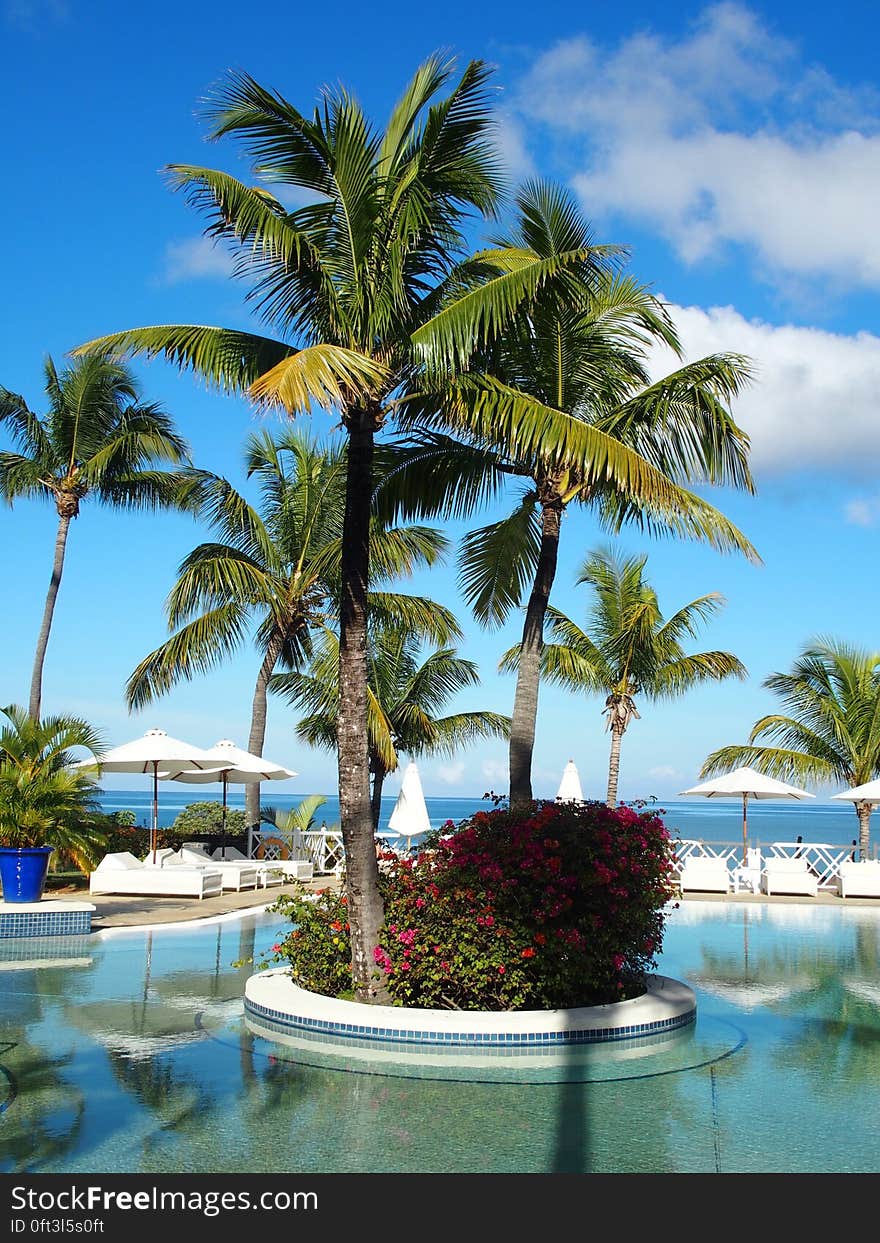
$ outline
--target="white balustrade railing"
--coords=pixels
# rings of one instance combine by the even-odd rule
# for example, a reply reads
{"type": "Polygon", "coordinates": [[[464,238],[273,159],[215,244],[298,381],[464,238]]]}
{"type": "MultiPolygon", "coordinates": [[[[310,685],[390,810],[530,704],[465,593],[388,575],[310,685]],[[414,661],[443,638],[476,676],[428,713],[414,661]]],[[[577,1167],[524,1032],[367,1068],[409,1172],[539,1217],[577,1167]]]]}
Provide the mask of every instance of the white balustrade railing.
{"type": "MultiPolygon", "coordinates": [[[[765,860],[769,857],[802,857],[806,859],[808,867],[818,878],[819,888],[835,889],[840,865],[852,857],[853,846],[844,847],[823,843],[789,842],[774,842],[760,848],[765,860]]],[[[692,855],[724,858],[732,872],[741,865],[742,843],[721,842],[709,843],[694,839],[682,839],[675,842],[676,870],[679,874],[684,861],[692,855]]]]}
{"type": "Polygon", "coordinates": [[[319,830],[304,832],[298,830],[284,831],[271,826],[251,832],[249,847],[252,855],[266,860],[292,858],[303,858],[311,860],[316,874],[327,874],[340,875],[344,868],[344,852],[341,830],[319,830]]]}

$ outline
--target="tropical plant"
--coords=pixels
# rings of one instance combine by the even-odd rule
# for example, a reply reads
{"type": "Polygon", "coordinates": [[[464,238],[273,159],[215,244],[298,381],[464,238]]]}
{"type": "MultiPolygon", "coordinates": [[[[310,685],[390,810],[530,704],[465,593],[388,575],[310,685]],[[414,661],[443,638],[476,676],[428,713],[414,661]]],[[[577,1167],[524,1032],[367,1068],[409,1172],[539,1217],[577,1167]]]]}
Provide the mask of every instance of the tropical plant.
{"type": "MultiPolygon", "coordinates": [[[[709,776],[733,766],[749,765],[766,774],[789,782],[826,784],[834,782],[855,788],[880,776],[880,652],[867,650],[834,638],[818,637],[801,652],[787,673],[771,673],[761,684],[780,698],[784,712],[763,716],[752,728],[748,744],[722,747],[708,755],[700,774],[709,776]]],[[[861,859],[869,856],[872,803],[863,800],[855,803],[859,824],[859,850],[861,859]]]]}
{"type": "MultiPolygon", "coordinates": [[[[652,701],[681,696],[696,685],[733,676],[744,678],[747,671],[736,656],[719,650],[687,655],[682,644],[724,606],[720,593],[709,593],[686,604],[664,620],[656,593],[643,576],[647,556],[619,557],[609,550],[596,550],[585,559],[576,583],[590,585],[596,592],[586,631],[555,608],[548,611],[551,632],[556,641],[545,645],[542,654],[542,675],[550,682],[578,692],[605,693],[606,726],[611,736],[607,803],[612,808],[617,802],[621,740],[632,720],[640,717],[636,704],[637,695],[652,701]]],[[[517,667],[519,648],[506,652],[501,667],[509,671],[517,667]]]]}
{"type": "MultiPolygon", "coordinates": [[[[249,301],[277,336],[199,325],[167,325],[121,331],[79,348],[163,356],[228,391],[244,392],[261,405],[280,405],[293,416],[317,406],[336,411],[347,438],[340,600],[340,705],[337,744],[341,817],[351,909],[353,977],[359,996],[378,999],[373,953],[383,917],[373,836],[369,766],[366,638],[375,439],[398,408],[398,399],[415,381],[456,365],[562,267],[595,262],[598,250],[545,258],[497,248],[465,260],[466,217],[495,211],[503,184],[491,142],[487,65],[471,61],[443,99],[438,97],[454,73],[454,63],[434,55],[419,67],[380,133],[347,90],[326,88],[311,118],[243,73],[233,73],[207,105],[213,138],[235,136],[252,164],[256,187],[214,169],[172,166],[171,179],[209,219],[208,235],[230,244],[237,256],[236,275],[250,281],[249,301]],[[279,185],[313,200],[289,212],[267,186],[279,185]]],[[[478,397],[447,416],[521,452],[576,455],[597,475],[620,481],[663,478],[644,458],[560,412],[546,409],[522,419],[516,406],[494,404],[488,415],[478,397]]],[[[668,501],[673,493],[660,482],[654,490],[668,501]]],[[[425,417],[436,413],[436,402],[427,403],[425,417]]]]}
{"type": "Polygon", "coordinates": [[[12,705],[1,710],[7,722],[0,731],[0,845],[12,848],[50,846],[83,868],[93,865],[100,856],[103,838],[99,827],[103,820],[97,796],[99,792],[94,776],[74,766],[73,748],[87,748],[94,757],[106,748],[99,733],[83,719],[73,716],[52,716],[36,722],[22,706],[12,705]]]}
{"type": "MultiPolygon", "coordinates": [[[[239,649],[250,633],[262,658],[254,690],[248,751],[262,755],[267,717],[267,689],[275,667],[296,668],[307,658],[311,647],[311,630],[337,611],[342,548],[345,474],[344,454],[338,449],[326,449],[298,432],[289,430],[274,438],[266,431],[251,434],[245,445],[246,473],[258,481],[261,497],[260,509],[253,508],[226,480],[203,471],[188,471],[182,493],[188,506],[207,520],[219,538],[199,545],[180,564],[178,577],[166,604],[171,637],[142,660],[127,682],[127,699],[130,707],[142,707],[180,682],[208,672],[239,649]]],[[[376,578],[409,573],[417,564],[432,564],[447,546],[445,538],[429,528],[414,526],[381,529],[374,523],[371,551],[376,578]]],[[[244,793],[248,826],[259,823],[260,785],[249,784],[244,793]]],[[[393,607],[396,595],[377,593],[376,608],[393,607]]]]}
{"type": "Polygon", "coordinates": [[[295,807],[285,810],[268,805],[261,807],[261,821],[286,834],[304,833],[314,831],[316,827],[316,814],[319,808],[327,802],[326,796],[315,794],[304,797],[295,807]]]}
{"type": "MultiPolygon", "coordinates": [[[[588,459],[546,453],[540,445],[521,451],[515,443],[494,446],[486,438],[458,429],[459,445],[442,435],[422,436],[413,450],[412,504],[422,512],[464,513],[479,499],[496,493],[503,479],[527,480],[510,515],[466,536],[461,551],[462,590],[481,625],[496,626],[526,600],[510,738],[510,798],[512,805],[529,803],[545,616],[555,577],[562,522],[569,504],[589,505],[613,529],[632,521],[654,531],[703,540],[722,550],[735,549],[757,560],[751,544],[731,522],[701,498],[681,487],[671,496],[667,485],[709,482],[754,490],[747,463],[748,439],[729,414],[729,404],[750,377],[749,363],[741,354],[715,354],[687,364],[653,382],[647,371],[648,348],[662,344],[681,356],[680,341],[666,308],[645,286],[607,266],[586,263],[566,267],[543,287],[447,388],[445,410],[460,424],[460,405],[481,401],[486,420],[497,410],[513,411],[520,422],[538,421],[551,410],[572,416],[588,429],[595,442],[629,447],[660,473],[623,478],[595,471],[588,459]]],[[[518,217],[511,234],[497,243],[509,252],[546,262],[591,249],[591,228],[568,193],[550,183],[531,182],[517,196],[518,217]]],[[[399,470],[395,485],[405,496],[399,470]]]]}
{"type": "Polygon", "coordinates": [[[222,804],[213,799],[189,804],[179,812],[170,828],[170,832],[184,839],[223,832],[233,836],[243,834],[248,827],[244,811],[236,808],[227,808],[225,819],[222,804]]]}
{"type": "MultiPolygon", "coordinates": [[[[397,1004],[417,1007],[502,1010],[560,1008],[609,1003],[644,992],[644,973],[652,967],[662,946],[665,906],[672,894],[672,867],[668,833],[658,815],[625,807],[613,810],[596,802],[581,805],[537,804],[526,815],[513,811],[479,812],[456,828],[451,822],[415,860],[387,856],[383,878],[387,922],[375,958],[397,1004]]],[[[296,927],[270,950],[270,961],[288,963],[293,980],[304,987],[334,995],[344,989],[350,929],[344,895],[327,891],[312,902],[295,895],[281,898],[275,908],[287,914],[296,927]]]]}
{"type": "MultiPolygon", "coordinates": [[[[448,755],[480,738],[507,737],[510,719],[492,711],[471,711],[442,716],[437,715],[455,693],[479,683],[477,667],[448,646],[438,647],[424,655],[421,637],[408,628],[380,622],[368,626],[369,745],[373,822],[378,829],[383,786],[386,776],[399,768],[399,755],[448,755]]],[[[307,671],[275,675],[270,688],[305,713],[296,727],[297,736],[309,745],[330,750],[335,746],[339,701],[338,679],[339,641],[336,634],[325,628],[318,641],[311,666],[307,671]]]]}
{"type": "Polygon", "coordinates": [[[143,402],[133,374],[121,364],[96,355],[84,355],[59,373],[50,357],[44,367],[48,410],[43,418],[31,411],[22,397],[0,386],[0,422],[7,430],[17,450],[0,452],[0,494],[10,505],[20,497],[52,498],[59,516],[52,572],[34,658],[29,701],[30,716],[40,720],[43,667],[63,569],[70,523],[87,497],[108,507],[137,509],[175,506],[178,502],[176,472],[156,469],[159,463],[178,465],[188,460],[188,446],[175,430],[171,418],[157,405],[143,402]]]}

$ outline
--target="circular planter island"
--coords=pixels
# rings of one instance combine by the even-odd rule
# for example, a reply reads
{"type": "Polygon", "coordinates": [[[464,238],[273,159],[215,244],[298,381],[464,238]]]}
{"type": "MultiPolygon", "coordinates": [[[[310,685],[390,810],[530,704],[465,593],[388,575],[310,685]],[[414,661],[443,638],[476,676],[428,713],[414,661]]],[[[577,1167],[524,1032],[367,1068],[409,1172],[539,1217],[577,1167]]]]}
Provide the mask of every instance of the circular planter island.
{"type": "Polygon", "coordinates": [[[659,974],[648,977],[644,994],[629,1000],[590,1007],[550,1010],[494,1011],[441,1010],[371,1005],[314,994],[293,984],[287,968],[279,967],[254,974],[246,982],[244,1006],[247,1024],[254,1033],[285,1044],[369,1060],[408,1062],[422,1058],[457,1061],[470,1060],[472,1054],[519,1057],[530,1054],[548,1055],[574,1045],[615,1045],[650,1048],[658,1040],[693,1024],[697,1014],[695,992],[680,981],[659,974]]]}

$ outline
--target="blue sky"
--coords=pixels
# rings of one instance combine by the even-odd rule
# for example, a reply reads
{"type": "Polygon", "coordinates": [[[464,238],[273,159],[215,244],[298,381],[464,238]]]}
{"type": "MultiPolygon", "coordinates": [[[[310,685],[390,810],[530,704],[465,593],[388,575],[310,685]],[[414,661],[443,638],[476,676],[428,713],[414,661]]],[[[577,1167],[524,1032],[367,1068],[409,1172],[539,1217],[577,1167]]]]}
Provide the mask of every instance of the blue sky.
{"type": "MultiPolygon", "coordinates": [[[[245,325],[240,287],[228,280],[223,256],[203,243],[200,220],[163,182],[159,169],[169,161],[212,164],[245,174],[231,147],[204,145],[197,102],[229,67],[242,68],[307,111],[324,82],[344,81],[380,122],[419,60],[438,47],[496,64],[500,145],[512,177],[557,176],[578,194],[599,238],[631,246],[631,270],[670,301],[689,358],[724,349],[751,355],[759,377],[734,410],[752,440],[757,497],[714,492],[710,498],[748,533],[764,560],[760,568],[694,545],[620,537],[622,550],[649,552],[648,571],[666,612],[712,589],[728,598],[725,612],[704,631],[702,646],[734,650],[749,668],[749,682],[706,687],[668,705],[646,705],[624,739],[620,796],[667,798],[694,782],[707,751],[740,740],[773,702],[759,684],[817,634],[880,648],[880,593],[874,573],[880,515],[878,394],[880,390],[880,241],[875,222],[880,192],[880,99],[875,60],[878,20],[874,5],[842,0],[833,12],[794,5],[505,4],[278,6],[254,21],[223,0],[126,6],[71,0],[0,0],[0,34],[4,47],[4,331],[0,344],[0,382],[41,408],[41,362],[103,332],[139,324],[182,321],[245,325]]],[[[121,690],[134,665],[165,636],[162,604],[181,559],[203,536],[192,521],[178,516],[113,516],[86,504],[73,530],[45,672],[44,711],[79,711],[118,744],[156,725],[205,747],[225,735],[245,745],[257,662],[253,651],[132,717],[121,690]]],[[[6,587],[0,677],[1,700],[24,702],[54,541],[55,508],[29,503],[0,511],[0,570],[6,587]]],[[[146,396],[173,411],[199,462],[243,484],[239,462],[243,435],[257,423],[248,404],[211,393],[158,361],[138,368],[146,396]]],[[[604,793],[608,742],[599,702],[543,688],[535,762],[535,791],[552,796],[567,758],[576,760],[588,795],[604,793]]],[[[519,619],[487,636],[468,619],[451,564],[413,582],[456,610],[467,628],[464,653],[478,662],[484,683],[457,706],[510,711],[514,683],[494,672],[499,654],[518,637],[519,619]]],[[[428,793],[476,795],[506,787],[506,748],[497,743],[420,765],[428,793]]],[[[336,761],[297,743],[290,709],[272,701],[265,753],[299,772],[289,792],[332,791],[336,761]]],[[[603,538],[588,513],[570,513],[565,522],[555,605],[583,619],[588,596],[572,586],[578,563],[603,538]]],[[[318,415],[313,430],[329,435],[331,422],[318,415]]],[[[658,376],[673,361],[657,357],[658,376]]]]}

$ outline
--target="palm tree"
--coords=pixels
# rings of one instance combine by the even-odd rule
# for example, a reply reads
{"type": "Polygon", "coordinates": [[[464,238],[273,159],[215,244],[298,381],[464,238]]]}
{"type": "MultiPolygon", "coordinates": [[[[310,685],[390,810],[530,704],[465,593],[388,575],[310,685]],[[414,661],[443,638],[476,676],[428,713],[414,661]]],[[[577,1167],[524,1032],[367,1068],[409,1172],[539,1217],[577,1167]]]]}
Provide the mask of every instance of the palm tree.
{"type": "MultiPolygon", "coordinates": [[[[258,479],[261,493],[260,511],[249,505],[227,480],[203,471],[188,471],[181,489],[186,505],[206,518],[220,538],[197,546],[184,560],[167,602],[168,623],[173,635],[141,661],[126,684],[128,706],[139,709],[181,682],[210,671],[242,646],[251,631],[262,658],[254,689],[248,751],[261,756],[265,738],[268,687],[275,668],[297,669],[310,653],[311,630],[337,611],[344,506],[345,460],[341,449],[326,450],[306,436],[290,430],[275,438],[264,431],[250,435],[245,446],[247,476],[258,479]]],[[[418,564],[432,565],[447,546],[445,538],[429,528],[410,526],[373,530],[372,550],[376,576],[408,574],[418,564]]],[[[246,787],[246,812],[251,828],[260,820],[260,785],[246,787]]],[[[396,595],[377,593],[377,608],[393,607],[396,595]]]]}
{"type": "MultiPolygon", "coordinates": [[[[420,377],[460,364],[555,273],[568,265],[595,264],[598,250],[545,258],[497,247],[465,261],[465,220],[471,214],[492,214],[503,184],[491,142],[487,65],[472,60],[444,98],[437,97],[454,75],[454,63],[433,55],[420,65],[380,133],[346,89],[326,89],[311,118],[243,73],[232,73],[207,106],[213,138],[238,138],[259,184],[251,186],[223,172],[194,166],[172,166],[171,179],[209,219],[208,234],[229,244],[237,255],[236,275],[250,280],[249,302],[277,336],[199,325],[167,325],[116,332],[80,348],[164,357],[220,387],[297,415],[317,406],[336,411],[347,440],[340,602],[340,706],[337,743],[339,788],[356,991],[365,1000],[379,997],[373,954],[384,917],[373,839],[367,725],[367,599],[370,570],[369,526],[376,436],[397,413],[399,397],[420,377]],[[313,201],[290,212],[266,186],[275,184],[306,191],[313,201]]],[[[671,505],[675,492],[642,457],[555,410],[525,412],[496,405],[488,417],[478,401],[447,417],[492,434],[516,451],[578,456],[597,475],[648,487],[671,505]]],[[[424,417],[437,413],[431,401],[424,417]]]]}
{"type": "Polygon", "coordinates": [[[20,497],[53,498],[59,518],[52,573],[36,648],[30,689],[29,712],[35,721],[40,719],[43,668],[64,562],[70,522],[79,515],[81,502],[88,496],[113,508],[140,508],[176,505],[176,474],[154,469],[161,462],[177,465],[188,460],[188,447],[175,430],[171,418],[156,405],[141,402],[137,383],[128,369],[103,357],[86,355],[59,373],[50,357],[44,366],[48,413],[42,418],[30,410],[22,397],[0,386],[0,421],[8,430],[18,452],[0,452],[0,494],[10,505],[20,497]]]}
{"type": "MultiPolygon", "coordinates": [[[[645,368],[649,345],[664,344],[681,356],[680,342],[666,309],[644,286],[616,271],[584,264],[579,270],[568,267],[545,285],[497,339],[470,361],[471,372],[454,382],[446,399],[452,411],[481,392],[488,408],[513,407],[522,419],[549,409],[565,413],[634,450],[677,485],[705,481],[754,490],[747,462],[748,440],[726,408],[751,375],[746,359],[734,354],[713,355],[688,364],[652,383],[645,368]]],[[[509,747],[511,805],[532,800],[531,775],[545,619],[556,570],[562,522],[571,503],[592,506],[615,530],[628,520],[758,557],[738,529],[703,500],[680,488],[671,509],[650,483],[635,489],[584,468],[584,464],[505,446],[495,450],[475,435],[458,445],[441,435],[423,436],[413,453],[419,507],[463,512],[479,498],[496,493],[505,477],[525,482],[510,516],[468,534],[462,546],[462,589],[481,625],[499,625],[527,595],[509,747]],[[427,462],[433,474],[424,486],[427,462]]],[[[517,196],[518,217],[512,234],[498,244],[543,261],[588,250],[592,243],[589,225],[568,193],[546,182],[528,183],[517,196]]]]}
{"type": "Polygon", "coordinates": [[[37,721],[21,706],[11,705],[1,710],[7,721],[0,732],[0,842],[9,848],[49,845],[84,869],[93,866],[99,858],[103,835],[99,827],[103,819],[97,796],[100,792],[93,775],[74,766],[73,748],[84,747],[95,756],[105,749],[101,736],[83,719],[72,716],[54,716],[37,721]]]}
{"type": "MultiPolygon", "coordinates": [[[[640,717],[635,701],[638,695],[654,700],[680,696],[703,681],[746,676],[746,670],[736,656],[719,650],[687,655],[681,641],[697,634],[698,626],[718,612],[725,602],[717,592],[693,600],[664,621],[656,594],[643,577],[647,556],[618,558],[609,550],[598,550],[587,556],[576,582],[593,586],[596,596],[589,618],[589,633],[556,609],[549,610],[551,632],[557,642],[543,646],[541,674],[551,682],[572,690],[606,694],[604,713],[611,736],[607,804],[616,806],[621,740],[631,721],[640,717]]],[[[518,649],[511,649],[502,660],[502,668],[514,669],[518,662],[518,649]]]]}
{"type": "MultiPolygon", "coordinates": [[[[700,774],[710,776],[731,766],[749,764],[761,772],[790,782],[839,783],[855,788],[880,776],[880,652],[865,650],[837,639],[819,637],[801,652],[788,673],[771,673],[761,684],[780,698],[784,712],[761,717],[752,728],[748,745],[721,747],[707,757],[700,774]]],[[[861,801],[855,804],[859,825],[859,849],[861,859],[869,856],[871,802],[861,801]]]]}
{"type": "MultiPolygon", "coordinates": [[[[461,712],[441,717],[437,715],[455,693],[480,681],[475,663],[459,657],[452,646],[437,647],[424,657],[422,639],[410,629],[383,623],[370,625],[368,646],[369,712],[369,752],[372,783],[372,811],[374,828],[378,828],[383,786],[386,776],[399,768],[399,755],[448,755],[480,738],[508,736],[510,719],[490,710],[461,712]]],[[[339,638],[330,630],[323,631],[309,671],[276,675],[271,688],[307,714],[297,724],[297,736],[309,745],[333,750],[340,699],[336,674],[339,657],[339,638]]]]}

